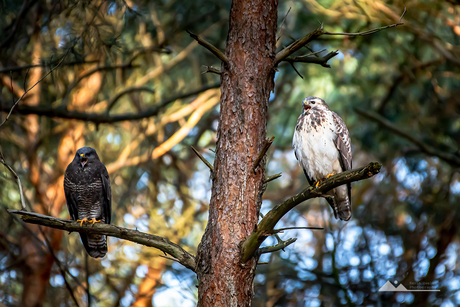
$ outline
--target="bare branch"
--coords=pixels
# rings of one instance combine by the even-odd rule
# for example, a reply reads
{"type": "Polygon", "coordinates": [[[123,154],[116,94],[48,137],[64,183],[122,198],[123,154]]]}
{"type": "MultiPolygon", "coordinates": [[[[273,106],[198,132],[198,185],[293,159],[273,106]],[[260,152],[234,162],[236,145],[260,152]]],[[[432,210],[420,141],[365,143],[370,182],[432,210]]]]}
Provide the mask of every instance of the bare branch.
{"type": "Polygon", "coordinates": [[[86,225],[80,226],[80,223],[74,221],[61,219],[36,213],[26,212],[18,210],[7,210],[9,212],[20,216],[22,220],[28,223],[36,224],[63,230],[70,232],[79,232],[105,235],[127,240],[147,246],[156,248],[164,252],[169,254],[175,258],[183,265],[194,272],[196,267],[195,257],[186,251],[181,247],[165,238],[129,229],[107,224],[102,224],[86,225]]]}
{"type": "Polygon", "coordinates": [[[309,33],[303,37],[297,40],[276,54],[275,60],[274,63],[275,67],[278,64],[287,57],[295,52],[311,41],[317,38],[323,34],[324,34],[323,28],[319,28],[309,33]]]}
{"type": "Polygon", "coordinates": [[[265,239],[272,233],[275,226],[282,217],[297,205],[308,199],[319,197],[334,188],[342,185],[371,177],[380,172],[381,164],[376,162],[370,162],[367,166],[357,169],[346,171],[332,176],[323,182],[316,188],[310,186],[296,195],[291,197],[268,212],[265,216],[259,223],[255,231],[244,240],[241,246],[241,259],[242,263],[247,262],[254,254],[265,239]]]}
{"type": "Polygon", "coordinates": [[[206,70],[201,73],[203,74],[208,73],[212,73],[220,75],[223,73],[221,71],[211,66],[203,65],[206,69],[206,70]]]}
{"type": "Polygon", "coordinates": [[[273,246],[269,246],[261,248],[258,250],[258,254],[271,253],[280,250],[285,250],[283,249],[297,241],[297,238],[291,238],[287,240],[277,244],[273,246]]]}
{"type": "Polygon", "coordinates": [[[303,37],[295,41],[291,44],[276,54],[274,65],[278,65],[281,61],[285,60],[288,56],[292,54],[301,48],[305,45],[323,35],[336,35],[357,36],[361,36],[373,34],[385,29],[391,28],[405,24],[401,22],[406,12],[406,8],[405,7],[403,14],[402,14],[398,23],[374,29],[359,33],[337,33],[327,32],[323,30],[323,26],[321,23],[321,27],[309,33],[303,37]]]}
{"type": "Polygon", "coordinates": [[[328,68],[332,67],[326,63],[332,58],[340,53],[336,50],[329,53],[323,57],[311,56],[310,55],[294,57],[288,57],[283,60],[288,62],[292,64],[291,65],[295,62],[308,63],[318,64],[324,67],[328,68]]]}
{"type": "Polygon", "coordinates": [[[262,149],[257,158],[254,162],[253,167],[253,171],[256,172],[256,170],[261,160],[262,160],[266,153],[269,148],[273,142],[275,138],[274,136],[271,138],[266,140],[265,143],[264,147],[262,149]]]}
{"type": "Polygon", "coordinates": [[[412,143],[418,147],[421,151],[429,155],[438,157],[442,160],[456,167],[460,166],[460,156],[444,151],[439,150],[432,146],[425,143],[421,140],[413,136],[413,133],[409,133],[402,130],[396,126],[391,122],[380,115],[374,112],[366,111],[354,108],[358,114],[362,116],[378,123],[378,124],[412,143]]]}
{"type": "Polygon", "coordinates": [[[210,170],[212,175],[214,173],[214,169],[213,165],[202,156],[192,145],[191,147],[194,152],[203,162],[210,170]]]}
{"type": "Polygon", "coordinates": [[[401,22],[406,12],[406,8],[404,8],[404,10],[400,18],[398,23],[369,30],[364,32],[352,33],[338,33],[324,32],[325,35],[337,35],[356,36],[363,36],[373,34],[385,29],[392,28],[401,25],[405,24],[401,22]]]}
{"type": "Polygon", "coordinates": [[[3,153],[1,151],[0,153],[0,163],[2,163],[10,172],[16,180],[19,187],[19,191],[21,203],[21,206],[22,210],[26,210],[25,199],[24,195],[21,181],[19,177],[12,167],[8,165],[4,159],[3,153]]]}
{"type": "Polygon", "coordinates": [[[290,227],[275,229],[273,231],[274,233],[278,233],[282,232],[286,230],[306,229],[313,230],[324,230],[324,228],[322,227],[310,226],[306,226],[308,227],[290,227]]]}
{"type": "MultiPolygon", "coordinates": [[[[65,107],[34,106],[19,105],[15,110],[16,113],[25,114],[33,114],[55,118],[71,119],[75,119],[90,122],[97,124],[108,123],[114,123],[124,121],[140,120],[146,118],[156,116],[166,106],[174,101],[195,95],[207,90],[220,87],[219,83],[216,84],[208,85],[196,90],[171,97],[150,108],[138,113],[130,113],[110,116],[105,113],[91,113],[76,111],[70,111],[65,107]]],[[[9,110],[10,106],[4,106],[0,104],[0,111],[9,110]]]]}
{"type": "Polygon", "coordinates": [[[282,173],[278,173],[278,174],[273,175],[266,178],[265,177],[264,184],[265,184],[278,178],[282,176],[282,173]]]}
{"type": "Polygon", "coordinates": [[[289,15],[289,14],[291,10],[291,6],[285,15],[280,25],[278,33],[278,38],[276,39],[276,43],[277,42],[281,39],[284,25],[288,15],[289,15]]]}
{"type": "Polygon", "coordinates": [[[31,90],[44,79],[56,69],[59,67],[66,57],[70,50],[69,48],[62,58],[60,62],[46,74],[36,82],[33,86],[26,90],[20,98],[12,105],[8,114],[4,121],[0,124],[0,127],[8,120],[12,113],[14,109],[27,93],[31,90]]]}
{"type": "Polygon", "coordinates": [[[217,48],[210,43],[205,40],[201,38],[197,35],[187,30],[186,30],[192,38],[196,40],[199,44],[203,46],[207,49],[223,62],[226,64],[229,64],[229,61],[226,55],[217,48]]]}

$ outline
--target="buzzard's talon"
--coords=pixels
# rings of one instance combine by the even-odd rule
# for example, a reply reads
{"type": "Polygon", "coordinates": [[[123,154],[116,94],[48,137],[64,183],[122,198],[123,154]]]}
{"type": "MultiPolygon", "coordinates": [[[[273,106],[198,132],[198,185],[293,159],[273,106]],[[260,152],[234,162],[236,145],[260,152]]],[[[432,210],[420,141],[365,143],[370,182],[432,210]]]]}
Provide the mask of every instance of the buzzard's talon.
{"type": "Polygon", "coordinates": [[[82,224],[85,223],[90,222],[86,217],[82,219],[80,220],[81,219],[77,219],[77,222],[80,222],[80,226],[82,227],[82,224]]]}
{"type": "Polygon", "coordinates": [[[319,180],[314,184],[316,189],[318,188],[319,184],[321,184],[321,180],[319,180]]]}
{"type": "Polygon", "coordinates": [[[94,224],[93,225],[96,223],[101,223],[101,220],[96,220],[98,219],[94,218],[91,220],[87,222],[94,224]]]}
{"type": "Polygon", "coordinates": [[[326,177],[326,179],[327,179],[332,176],[336,174],[332,173],[330,175],[329,173],[326,177]]]}

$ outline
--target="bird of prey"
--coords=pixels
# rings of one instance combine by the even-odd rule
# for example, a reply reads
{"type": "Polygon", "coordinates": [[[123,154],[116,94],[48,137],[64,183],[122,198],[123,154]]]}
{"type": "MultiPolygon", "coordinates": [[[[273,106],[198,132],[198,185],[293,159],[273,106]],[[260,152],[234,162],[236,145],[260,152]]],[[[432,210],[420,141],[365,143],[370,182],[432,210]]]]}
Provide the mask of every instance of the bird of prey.
{"type": "MultiPolygon", "coordinates": [[[[307,97],[303,102],[303,113],[299,116],[293,138],[293,145],[296,158],[302,167],[310,185],[315,185],[317,187],[320,182],[330,176],[352,168],[352,162],[351,143],[348,130],[344,122],[335,112],[331,111],[326,103],[323,99],[315,97],[307,97]]],[[[351,218],[351,185],[349,184],[337,187],[326,194],[333,196],[326,198],[333,210],[335,218],[347,221],[351,218]]]]}
{"type": "MultiPolygon", "coordinates": [[[[109,175],[105,166],[100,160],[94,148],[87,147],[83,147],[78,149],[73,160],[68,166],[65,172],[64,181],[64,188],[67,205],[72,220],[79,221],[81,226],[84,223],[103,223],[110,224],[111,220],[111,188],[109,175]]],[[[103,258],[107,252],[107,239],[105,235],[80,233],[82,242],[88,254],[94,258],[103,258]]]]}

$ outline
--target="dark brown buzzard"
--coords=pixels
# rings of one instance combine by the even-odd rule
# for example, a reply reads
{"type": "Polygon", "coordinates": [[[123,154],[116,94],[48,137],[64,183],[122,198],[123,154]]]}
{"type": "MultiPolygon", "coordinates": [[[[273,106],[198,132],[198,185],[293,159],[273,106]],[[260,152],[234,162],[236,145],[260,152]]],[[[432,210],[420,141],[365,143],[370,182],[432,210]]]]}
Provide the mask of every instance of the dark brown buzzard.
{"type": "MultiPolygon", "coordinates": [[[[110,224],[111,220],[111,188],[109,175],[105,166],[100,160],[95,150],[89,146],[78,149],[73,161],[68,166],[65,172],[64,183],[64,188],[67,205],[71,218],[82,223],[103,223],[110,224]]],[[[94,258],[103,258],[107,252],[107,239],[105,235],[80,233],[81,239],[84,246],[89,255],[94,258]]]]}

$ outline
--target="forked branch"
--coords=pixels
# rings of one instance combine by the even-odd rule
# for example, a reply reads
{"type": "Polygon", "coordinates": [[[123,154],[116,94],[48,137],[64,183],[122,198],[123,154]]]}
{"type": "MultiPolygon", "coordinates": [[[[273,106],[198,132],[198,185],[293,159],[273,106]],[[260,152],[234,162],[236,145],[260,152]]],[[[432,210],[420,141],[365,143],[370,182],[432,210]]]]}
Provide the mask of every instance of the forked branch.
{"type": "Polygon", "coordinates": [[[366,166],[358,169],[346,171],[332,176],[320,184],[317,188],[309,187],[296,195],[291,197],[268,212],[260,222],[255,231],[241,244],[241,259],[242,263],[247,262],[256,252],[264,240],[274,232],[274,228],[280,219],[293,208],[304,201],[311,198],[322,197],[325,193],[334,188],[342,185],[371,177],[380,172],[381,164],[376,162],[371,162],[366,166]]]}
{"type": "Polygon", "coordinates": [[[170,255],[187,268],[195,272],[196,264],[195,257],[186,251],[181,247],[165,238],[129,229],[107,224],[102,224],[86,225],[80,226],[79,222],[57,218],[36,213],[17,210],[8,210],[10,213],[18,215],[24,222],[46,226],[71,232],[79,232],[105,235],[115,237],[133,242],[158,249],[170,255]]]}
{"type": "MultiPolygon", "coordinates": [[[[392,28],[404,24],[402,20],[406,12],[406,7],[404,10],[398,22],[398,23],[393,24],[369,30],[364,32],[352,33],[338,33],[328,32],[323,30],[323,25],[319,28],[298,39],[288,46],[277,53],[275,59],[274,66],[278,65],[282,61],[289,61],[288,57],[310,42],[314,40],[323,35],[334,35],[357,36],[363,36],[373,34],[378,32],[382,30],[392,28]]],[[[316,62],[309,62],[305,61],[305,63],[318,63],[316,62]]],[[[291,58],[290,61],[292,64],[294,58],[291,58]]],[[[336,56],[329,54],[327,56],[336,56]]],[[[299,62],[298,60],[294,62],[299,62]]]]}

